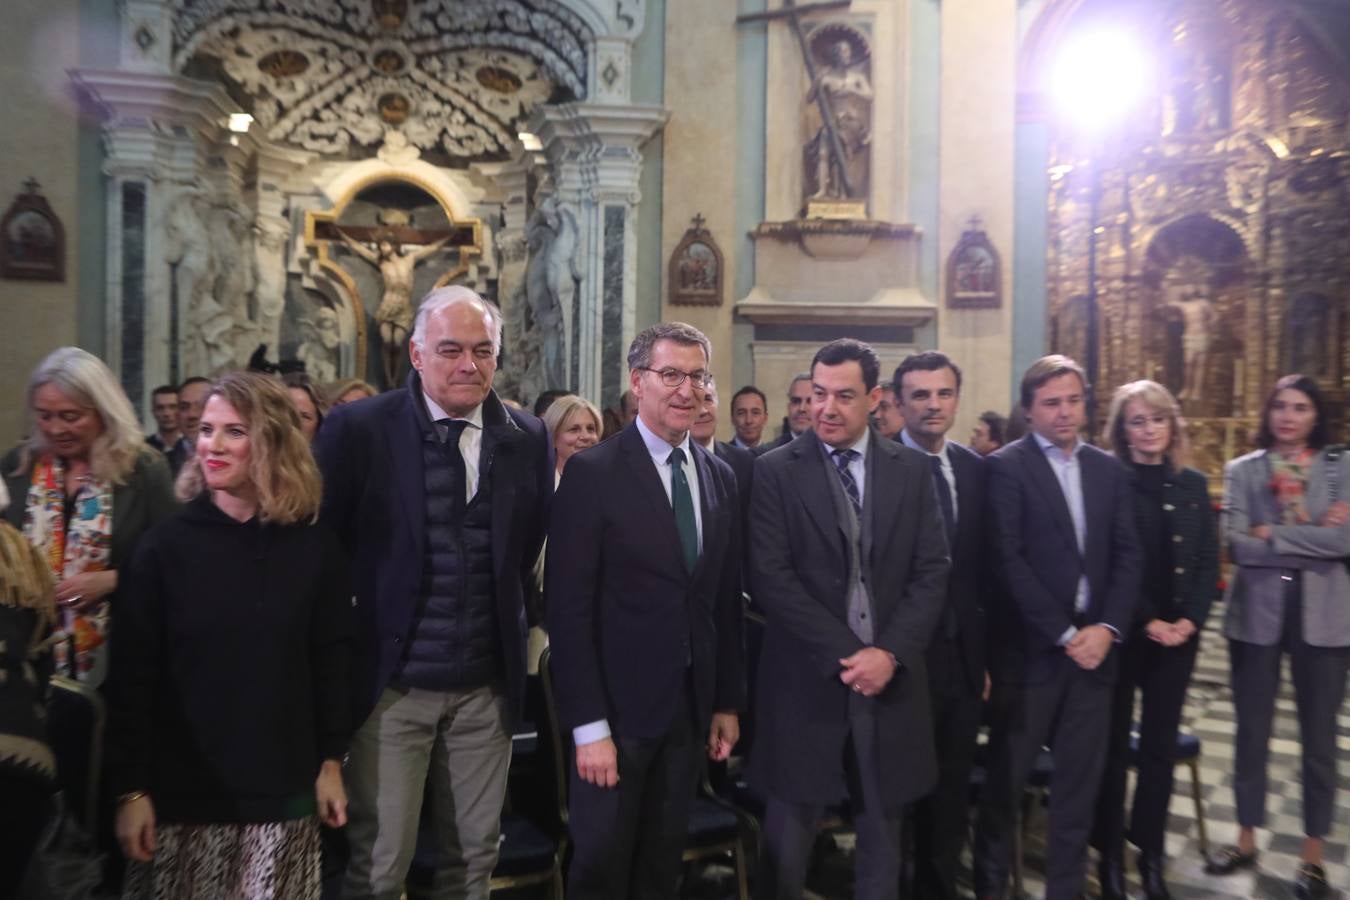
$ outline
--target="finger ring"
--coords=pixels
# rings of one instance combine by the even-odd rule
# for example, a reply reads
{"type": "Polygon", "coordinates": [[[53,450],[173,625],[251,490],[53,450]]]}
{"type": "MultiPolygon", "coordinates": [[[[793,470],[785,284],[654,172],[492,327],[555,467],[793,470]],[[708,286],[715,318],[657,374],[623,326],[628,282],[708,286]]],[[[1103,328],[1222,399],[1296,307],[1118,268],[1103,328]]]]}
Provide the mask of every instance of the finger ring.
{"type": "Polygon", "coordinates": [[[856,684],[852,687],[854,687],[854,691],[857,692],[861,693],[862,689],[860,684],[856,684]]]}

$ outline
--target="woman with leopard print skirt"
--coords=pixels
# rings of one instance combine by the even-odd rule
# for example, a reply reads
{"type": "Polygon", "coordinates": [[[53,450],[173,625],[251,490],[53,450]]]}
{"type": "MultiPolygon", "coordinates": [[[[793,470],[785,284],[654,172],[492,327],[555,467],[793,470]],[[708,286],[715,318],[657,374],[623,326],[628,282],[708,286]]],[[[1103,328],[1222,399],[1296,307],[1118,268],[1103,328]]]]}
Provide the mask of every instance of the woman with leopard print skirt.
{"type": "Polygon", "coordinates": [[[317,900],[320,893],[320,822],[339,828],[347,819],[341,764],[350,734],[351,595],[338,542],[317,520],[321,483],[294,405],[280,383],[262,374],[226,374],[213,385],[202,416],[196,452],[178,479],[184,510],[146,536],[131,568],[130,587],[120,609],[109,684],[108,779],[118,799],[117,837],[130,863],[124,885],[125,898],[276,898],[317,900]]]}

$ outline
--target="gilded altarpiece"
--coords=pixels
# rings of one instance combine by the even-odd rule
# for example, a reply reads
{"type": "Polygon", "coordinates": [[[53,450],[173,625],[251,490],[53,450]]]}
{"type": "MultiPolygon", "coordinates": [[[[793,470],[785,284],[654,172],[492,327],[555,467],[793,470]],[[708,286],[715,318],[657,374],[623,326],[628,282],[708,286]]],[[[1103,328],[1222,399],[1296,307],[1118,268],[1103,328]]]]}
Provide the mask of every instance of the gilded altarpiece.
{"type": "Polygon", "coordinates": [[[1052,148],[1048,264],[1049,346],[1083,361],[1095,331],[1099,396],[1097,434],[1113,387],[1141,377],[1166,384],[1183,402],[1197,467],[1217,478],[1225,461],[1250,449],[1265,393],[1278,376],[1295,370],[1317,378],[1337,411],[1344,409],[1350,378],[1347,309],[1350,299],[1350,76],[1289,4],[1207,0],[1174,4],[1153,37],[1159,78],[1147,112],[1092,145],[1061,128],[1052,148]],[[1095,317],[1091,308],[1090,257],[1095,249],[1095,317]]]}

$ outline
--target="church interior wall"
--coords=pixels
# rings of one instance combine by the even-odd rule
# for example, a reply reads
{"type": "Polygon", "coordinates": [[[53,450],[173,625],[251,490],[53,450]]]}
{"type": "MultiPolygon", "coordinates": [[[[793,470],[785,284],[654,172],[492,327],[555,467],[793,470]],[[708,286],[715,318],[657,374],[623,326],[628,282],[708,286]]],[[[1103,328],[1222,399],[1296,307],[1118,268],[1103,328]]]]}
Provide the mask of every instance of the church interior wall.
{"type": "MultiPolygon", "coordinates": [[[[910,62],[908,88],[909,165],[906,175],[909,182],[907,211],[898,218],[914,223],[921,235],[918,250],[918,285],[923,296],[935,299],[939,296],[941,265],[938,245],[941,173],[940,130],[941,92],[941,24],[942,6],[939,0],[909,0],[909,46],[910,62]]],[[[931,322],[915,330],[916,346],[928,348],[937,346],[937,326],[931,322]]]]}
{"type": "Polygon", "coordinates": [[[80,268],[80,198],[78,116],[64,71],[79,64],[81,4],[79,0],[22,0],[5,4],[6,22],[0,33],[0,95],[4,96],[5,124],[0,130],[0,207],[7,207],[29,177],[36,178],[49,205],[64,227],[65,242],[65,281],[0,280],[0,314],[3,318],[3,350],[0,354],[0,384],[6,388],[6,402],[0,403],[0,446],[9,447],[23,435],[25,406],[17,401],[35,364],[51,349],[77,341],[77,301],[83,279],[92,275],[80,268]]]}
{"type": "MultiPolygon", "coordinates": [[[[941,65],[940,173],[940,220],[936,235],[939,261],[949,259],[969,228],[980,227],[1002,259],[1013,254],[1014,117],[1017,61],[1017,10],[1015,0],[1000,0],[979,4],[944,4],[941,13],[941,65]]],[[[954,435],[964,439],[983,409],[1003,410],[1012,377],[1010,338],[1013,306],[1006,300],[994,308],[956,309],[947,294],[954,286],[944,283],[938,317],[938,347],[955,359],[965,375],[954,435]]],[[[1010,297],[1013,265],[1000,266],[999,296],[1010,297]]]]}
{"type": "MultiPolygon", "coordinates": [[[[734,257],[735,279],[728,282],[728,301],[748,295],[755,282],[755,248],[749,233],[765,218],[765,188],[761,169],[766,140],[765,125],[767,90],[767,36],[764,28],[738,27],[736,38],[736,82],[737,88],[735,178],[735,225],[722,246],[734,257]]],[[[756,381],[756,372],[750,349],[755,326],[732,315],[732,383],[721,388],[727,398],[742,386],[756,381]]],[[[762,12],[767,6],[766,0],[740,0],[738,13],[762,12]]],[[[727,435],[731,433],[727,412],[719,426],[727,435]]]]}
{"type": "MultiPolygon", "coordinates": [[[[736,7],[721,0],[683,0],[667,8],[667,33],[679,35],[679,49],[665,54],[665,103],[673,113],[663,133],[662,259],[669,259],[696,215],[706,219],[706,227],[723,245],[729,240],[735,225],[736,168],[728,163],[738,157],[737,128],[736,7]]],[[[663,272],[661,319],[686,321],[705,332],[714,346],[712,370],[725,396],[733,390],[732,361],[738,350],[732,348],[731,305],[725,298],[727,285],[736,284],[736,255],[724,254],[723,303],[715,306],[672,306],[669,302],[668,273],[663,272]]]]}

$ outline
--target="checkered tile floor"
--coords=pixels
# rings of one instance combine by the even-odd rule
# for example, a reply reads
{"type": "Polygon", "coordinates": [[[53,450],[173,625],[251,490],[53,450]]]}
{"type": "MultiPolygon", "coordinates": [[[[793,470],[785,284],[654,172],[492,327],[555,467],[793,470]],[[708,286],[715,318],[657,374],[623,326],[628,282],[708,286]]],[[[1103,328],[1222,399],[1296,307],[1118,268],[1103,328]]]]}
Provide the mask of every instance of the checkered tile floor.
{"type": "MultiPolygon", "coordinates": [[[[1286,667],[1279,698],[1271,756],[1268,828],[1257,833],[1261,853],[1259,869],[1219,878],[1204,873],[1189,767],[1178,767],[1167,841],[1169,887],[1177,900],[1215,900],[1219,898],[1290,899],[1302,836],[1299,778],[1299,736],[1292,691],[1286,667]]],[[[1218,630],[1223,612],[1217,608],[1205,633],[1183,716],[1183,729],[1202,738],[1200,779],[1207,836],[1211,849],[1236,839],[1236,822],[1232,784],[1233,738],[1236,726],[1229,682],[1227,644],[1218,630]]],[[[1340,717],[1340,770],[1336,826],[1326,845],[1326,867],[1337,898],[1350,899],[1350,848],[1350,712],[1343,710],[1340,717]]],[[[839,852],[828,855],[811,877],[812,897],[821,900],[843,900],[849,896],[849,836],[838,837],[839,852]]],[[[1041,807],[1030,822],[1024,869],[1028,897],[1041,897],[1045,810],[1041,807]]],[[[684,894],[688,897],[731,896],[718,872],[704,872],[704,877],[691,879],[684,894]]],[[[1132,850],[1128,859],[1133,890],[1138,890],[1132,850]]],[[[1096,896],[1096,883],[1090,878],[1088,896],[1096,896]]],[[[1095,874],[1095,862],[1088,867],[1095,874]]]]}

